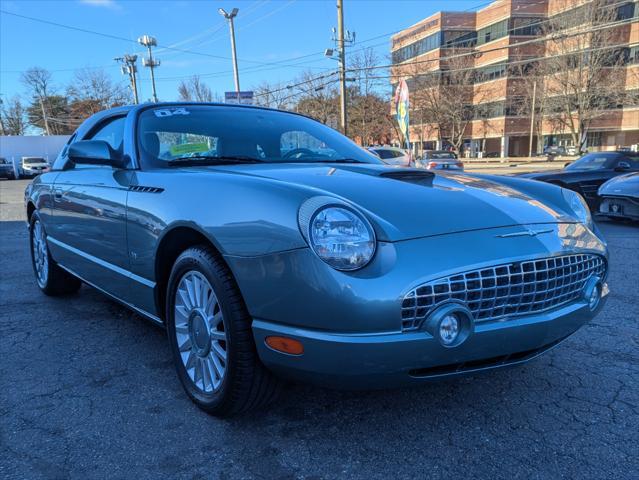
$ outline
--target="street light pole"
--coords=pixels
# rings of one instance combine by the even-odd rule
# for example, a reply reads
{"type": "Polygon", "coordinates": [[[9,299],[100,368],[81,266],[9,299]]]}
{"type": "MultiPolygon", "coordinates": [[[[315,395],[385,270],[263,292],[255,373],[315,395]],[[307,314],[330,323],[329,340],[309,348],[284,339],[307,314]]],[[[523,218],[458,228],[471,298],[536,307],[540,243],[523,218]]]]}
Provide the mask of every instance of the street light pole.
{"type": "Polygon", "coordinates": [[[343,6],[343,0],[337,0],[338,32],[337,44],[339,57],[339,72],[340,94],[341,125],[343,134],[347,136],[347,116],[346,105],[347,101],[346,97],[347,93],[346,88],[345,59],[344,23],[343,6]]]}
{"type": "Polygon", "coordinates": [[[231,12],[227,13],[222,7],[218,9],[219,14],[226,18],[229,22],[230,36],[234,77],[235,88],[238,102],[240,101],[240,86],[239,75],[236,52],[236,48],[234,27],[234,23],[233,19],[236,17],[239,10],[238,8],[233,8],[231,12]]]}
{"type": "Polygon", "coordinates": [[[154,74],[154,68],[160,66],[160,60],[154,60],[152,56],[152,47],[157,46],[157,42],[155,38],[148,35],[144,35],[138,39],[138,43],[148,48],[148,58],[143,58],[143,65],[150,68],[150,73],[152,85],[152,91],[153,101],[157,103],[158,101],[156,90],[154,74]]]}

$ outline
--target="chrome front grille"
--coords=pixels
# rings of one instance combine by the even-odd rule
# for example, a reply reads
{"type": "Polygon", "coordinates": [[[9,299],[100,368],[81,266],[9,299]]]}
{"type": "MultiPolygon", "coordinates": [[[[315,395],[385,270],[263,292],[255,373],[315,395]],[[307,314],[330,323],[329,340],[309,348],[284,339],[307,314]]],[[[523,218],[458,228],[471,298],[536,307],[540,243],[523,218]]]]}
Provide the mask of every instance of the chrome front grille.
{"type": "Polygon", "coordinates": [[[418,329],[423,321],[436,306],[448,300],[457,300],[462,302],[470,309],[476,322],[486,321],[535,313],[570,303],[580,298],[586,282],[593,275],[603,277],[606,269],[605,259],[599,255],[587,254],[577,254],[556,257],[517,262],[469,271],[434,280],[417,287],[404,296],[402,303],[402,331],[408,331],[418,329]]]}

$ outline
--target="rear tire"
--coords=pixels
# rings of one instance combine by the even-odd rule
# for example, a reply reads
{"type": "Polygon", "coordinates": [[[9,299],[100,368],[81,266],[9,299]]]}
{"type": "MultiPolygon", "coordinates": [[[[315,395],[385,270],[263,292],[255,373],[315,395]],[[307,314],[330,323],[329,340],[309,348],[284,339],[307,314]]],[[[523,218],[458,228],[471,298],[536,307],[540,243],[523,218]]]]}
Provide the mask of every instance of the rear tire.
{"type": "Polygon", "coordinates": [[[222,417],[229,416],[264,406],[275,399],[280,389],[281,382],[269,372],[259,360],[251,329],[251,319],[231,272],[216,252],[204,245],[188,248],[177,259],[172,269],[167,288],[166,303],[167,332],[171,351],[180,381],[192,401],[207,413],[222,417]]]}
{"type": "Polygon", "coordinates": [[[81,286],[80,280],[63,269],[54,261],[50,254],[43,225],[37,211],[31,215],[29,232],[31,257],[34,273],[38,286],[46,295],[53,296],[65,295],[77,292],[81,286]]]}

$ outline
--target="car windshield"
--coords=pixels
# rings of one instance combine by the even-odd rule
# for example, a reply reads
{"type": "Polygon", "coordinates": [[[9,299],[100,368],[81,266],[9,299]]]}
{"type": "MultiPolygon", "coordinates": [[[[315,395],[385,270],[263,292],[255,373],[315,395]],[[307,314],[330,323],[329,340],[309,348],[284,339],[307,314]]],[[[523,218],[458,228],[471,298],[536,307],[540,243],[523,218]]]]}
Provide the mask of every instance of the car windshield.
{"type": "Polygon", "coordinates": [[[584,156],[580,158],[568,166],[567,165],[566,170],[594,170],[606,168],[609,162],[614,159],[614,155],[602,153],[592,153],[584,156]]]}
{"type": "Polygon", "coordinates": [[[22,160],[23,164],[34,164],[45,163],[45,160],[42,158],[34,157],[30,157],[32,158],[25,158],[22,160]]]}
{"type": "Polygon", "coordinates": [[[383,149],[373,149],[374,152],[382,159],[390,159],[398,157],[403,155],[401,153],[393,150],[383,149]]]}
{"type": "Polygon", "coordinates": [[[184,166],[237,163],[332,162],[365,163],[381,163],[379,159],[336,131],[320,123],[300,115],[265,109],[216,105],[180,105],[151,108],[141,113],[138,126],[140,152],[145,162],[154,166],[184,166]]]}

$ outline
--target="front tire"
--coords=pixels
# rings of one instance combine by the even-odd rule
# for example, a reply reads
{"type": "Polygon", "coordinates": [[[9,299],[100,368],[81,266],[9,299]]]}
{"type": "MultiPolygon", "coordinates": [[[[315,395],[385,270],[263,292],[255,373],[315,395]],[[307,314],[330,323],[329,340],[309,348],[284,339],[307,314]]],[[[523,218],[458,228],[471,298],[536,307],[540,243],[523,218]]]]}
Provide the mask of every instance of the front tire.
{"type": "Polygon", "coordinates": [[[167,329],[171,351],[180,381],[190,398],[203,410],[218,416],[229,416],[266,405],[276,397],[281,383],[263,366],[258,357],[251,330],[251,320],[237,286],[228,268],[216,252],[206,246],[198,246],[187,249],[179,256],[174,265],[168,283],[166,309],[167,329]]]}
{"type": "Polygon", "coordinates": [[[44,227],[37,211],[32,214],[30,221],[30,246],[32,265],[38,287],[47,295],[52,296],[64,295],[77,292],[81,286],[80,280],[63,269],[54,261],[50,254],[46,238],[44,227]]]}

